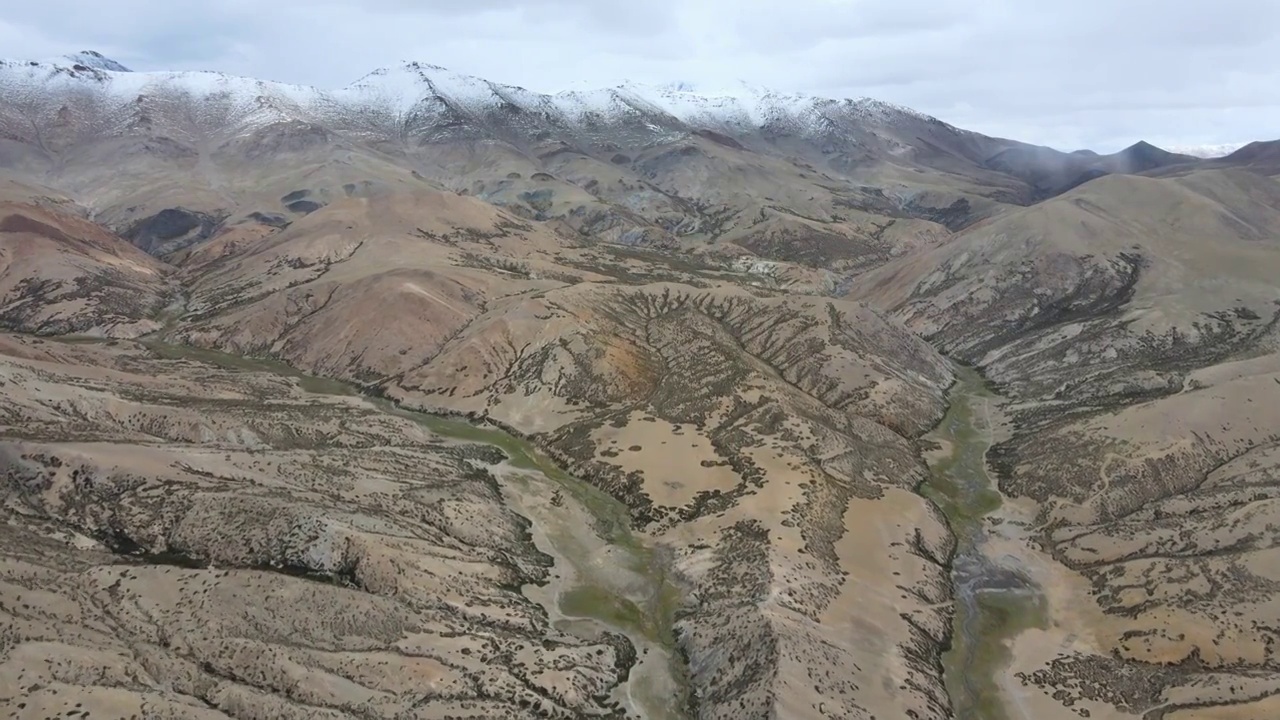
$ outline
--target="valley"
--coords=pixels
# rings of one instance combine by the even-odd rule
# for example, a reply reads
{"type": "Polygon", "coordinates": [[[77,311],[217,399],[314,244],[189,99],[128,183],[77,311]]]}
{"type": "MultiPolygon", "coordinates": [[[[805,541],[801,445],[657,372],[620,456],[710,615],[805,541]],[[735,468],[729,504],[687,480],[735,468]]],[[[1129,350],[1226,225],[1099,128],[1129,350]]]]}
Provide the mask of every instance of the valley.
{"type": "Polygon", "coordinates": [[[1267,140],[1206,160],[1140,143],[1113,155],[1060,151],[974,133],[891,103],[752,90],[724,97],[644,84],[545,95],[415,62],[384,68],[335,91],[211,73],[134,73],[95,54],[62,60],[0,63],[0,703],[13,717],[494,718],[1216,719],[1270,717],[1280,699],[1275,509],[1280,413],[1280,156],[1267,140]]]}
{"type": "Polygon", "coordinates": [[[988,549],[989,536],[988,517],[999,509],[1003,501],[986,467],[986,454],[994,442],[998,410],[993,408],[996,400],[973,369],[963,369],[948,394],[950,408],[938,427],[924,438],[939,445],[930,463],[931,476],[920,490],[944,512],[958,545],[950,561],[955,607],[949,651],[943,656],[946,683],[951,697],[954,716],[958,719],[990,718],[994,720],[1025,716],[999,680],[1008,667],[1006,643],[1020,632],[1043,623],[1044,598],[1014,557],[992,555],[988,549]]]}

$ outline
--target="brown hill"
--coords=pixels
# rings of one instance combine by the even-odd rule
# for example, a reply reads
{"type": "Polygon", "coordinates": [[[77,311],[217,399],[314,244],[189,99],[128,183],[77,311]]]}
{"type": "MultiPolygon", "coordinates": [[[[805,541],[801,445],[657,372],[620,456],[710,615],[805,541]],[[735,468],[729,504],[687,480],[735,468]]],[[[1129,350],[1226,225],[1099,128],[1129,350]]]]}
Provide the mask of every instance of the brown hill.
{"type": "Polygon", "coordinates": [[[119,337],[135,337],[160,327],[154,319],[173,293],[166,276],[170,269],[99,226],[72,212],[69,201],[51,199],[40,189],[5,181],[0,188],[0,325],[10,329],[43,334],[86,334],[119,337]]]}

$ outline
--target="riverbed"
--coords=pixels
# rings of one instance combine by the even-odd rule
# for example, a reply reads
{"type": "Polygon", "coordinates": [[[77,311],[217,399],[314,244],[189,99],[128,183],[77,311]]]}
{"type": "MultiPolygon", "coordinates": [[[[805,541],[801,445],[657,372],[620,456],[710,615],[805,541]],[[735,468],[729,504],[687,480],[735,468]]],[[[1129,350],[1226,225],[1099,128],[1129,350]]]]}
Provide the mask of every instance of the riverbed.
{"type": "Polygon", "coordinates": [[[990,516],[1001,507],[1002,497],[987,467],[986,455],[993,442],[999,416],[998,399],[978,373],[970,368],[958,368],[956,382],[949,392],[949,410],[940,424],[925,438],[939,447],[927,455],[931,477],[920,487],[920,493],[935,503],[944,514],[957,541],[951,569],[954,601],[954,613],[950,649],[943,655],[944,677],[956,720],[1024,720],[1002,691],[1002,675],[1007,672],[1010,657],[1007,642],[1021,632],[1044,625],[1048,614],[1043,595],[1015,560],[1004,556],[993,558],[986,550],[991,530],[990,516]]]}

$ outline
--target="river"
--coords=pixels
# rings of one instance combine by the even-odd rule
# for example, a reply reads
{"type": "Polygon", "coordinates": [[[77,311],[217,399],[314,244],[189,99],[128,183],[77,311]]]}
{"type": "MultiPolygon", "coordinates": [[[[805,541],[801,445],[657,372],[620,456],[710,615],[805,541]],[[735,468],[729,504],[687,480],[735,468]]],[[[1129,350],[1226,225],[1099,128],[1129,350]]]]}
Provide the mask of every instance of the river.
{"type": "Polygon", "coordinates": [[[938,450],[929,453],[930,478],[920,487],[921,494],[935,503],[945,515],[957,542],[951,570],[955,608],[950,649],[943,656],[944,678],[957,720],[1025,720],[1001,689],[1001,674],[1007,671],[1009,657],[1006,642],[1020,632],[1045,624],[1046,610],[1043,596],[1010,558],[992,558],[985,552],[989,516],[1000,508],[1003,499],[987,467],[986,456],[995,435],[998,399],[974,369],[958,368],[957,381],[949,393],[950,406],[944,420],[925,438],[938,444],[938,450]]]}

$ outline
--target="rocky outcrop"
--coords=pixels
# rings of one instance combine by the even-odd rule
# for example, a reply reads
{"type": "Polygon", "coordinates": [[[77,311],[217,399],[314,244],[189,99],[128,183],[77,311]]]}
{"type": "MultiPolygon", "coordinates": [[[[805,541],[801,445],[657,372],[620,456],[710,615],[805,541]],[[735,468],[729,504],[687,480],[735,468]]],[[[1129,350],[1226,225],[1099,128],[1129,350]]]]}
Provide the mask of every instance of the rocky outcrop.
{"type": "Polygon", "coordinates": [[[208,239],[217,229],[223,218],[206,213],[192,211],[182,208],[167,208],[151,216],[136,221],[127,228],[121,231],[121,235],[146,253],[158,257],[163,257],[182,250],[208,239]]]}

